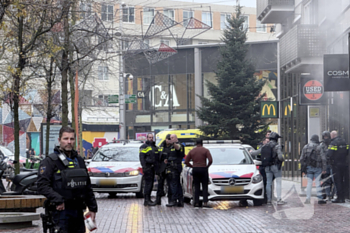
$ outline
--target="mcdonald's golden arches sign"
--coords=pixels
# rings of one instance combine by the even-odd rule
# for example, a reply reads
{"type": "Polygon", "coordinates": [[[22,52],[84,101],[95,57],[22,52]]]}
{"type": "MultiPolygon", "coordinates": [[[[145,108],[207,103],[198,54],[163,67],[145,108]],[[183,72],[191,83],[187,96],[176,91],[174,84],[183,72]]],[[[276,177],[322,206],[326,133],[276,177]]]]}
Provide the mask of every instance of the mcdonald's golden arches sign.
{"type": "Polygon", "coordinates": [[[261,118],[277,118],[279,117],[279,113],[278,102],[276,101],[262,101],[261,104],[261,118]]]}

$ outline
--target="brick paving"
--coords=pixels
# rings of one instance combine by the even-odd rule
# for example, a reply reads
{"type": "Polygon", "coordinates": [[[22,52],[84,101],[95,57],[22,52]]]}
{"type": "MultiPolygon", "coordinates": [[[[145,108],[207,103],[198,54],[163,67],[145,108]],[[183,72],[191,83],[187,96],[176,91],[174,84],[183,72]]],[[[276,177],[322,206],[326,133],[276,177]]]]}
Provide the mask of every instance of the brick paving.
{"type": "MultiPolygon", "coordinates": [[[[270,233],[291,233],[300,232],[305,233],[322,232],[350,232],[350,222],[348,218],[350,211],[350,203],[318,205],[316,197],[312,199],[312,205],[303,205],[305,197],[299,197],[300,189],[300,183],[284,180],[283,183],[283,196],[288,204],[281,206],[266,206],[254,207],[250,200],[248,207],[239,207],[238,202],[227,201],[209,202],[213,209],[194,209],[190,204],[185,204],[185,208],[171,207],[166,207],[166,198],[163,197],[161,206],[151,207],[143,207],[143,199],[137,199],[133,194],[119,194],[117,198],[108,198],[108,194],[96,194],[99,206],[99,211],[97,215],[97,221],[98,229],[94,232],[99,233],[119,232],[132,233],[170,232],[173,233],[192,232],[190,233],[202,232],[215,233],[213,232],[228,233],[251,233],[255,232],[270,233]]],[[[36,227],[27,228],[18,230],[0,230],[0,232],[10,232],[27,233],[42,232],[40,221],[35,221],[36,227]]],[[[37,212],[43,212],[42,208],[37,212]]],[[[152,195],[152,199],[156,198],[152,195]]]]}

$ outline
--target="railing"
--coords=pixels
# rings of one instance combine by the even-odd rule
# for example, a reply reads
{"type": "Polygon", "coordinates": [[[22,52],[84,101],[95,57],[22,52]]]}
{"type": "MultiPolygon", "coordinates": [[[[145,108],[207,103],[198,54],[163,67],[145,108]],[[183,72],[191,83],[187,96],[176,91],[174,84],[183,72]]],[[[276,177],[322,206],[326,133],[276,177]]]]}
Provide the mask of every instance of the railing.
{"type": "Polygon", "coordinates": [[[322,57],[326,51],[325,47],[326,47],[324,36],[322,36],[320,31],[317,25],[296,25],[284,35],[280,39],[280,50],[281,58],[280,56],[281,68],[289,64],[301,59],[301,58],[322,57]]]}

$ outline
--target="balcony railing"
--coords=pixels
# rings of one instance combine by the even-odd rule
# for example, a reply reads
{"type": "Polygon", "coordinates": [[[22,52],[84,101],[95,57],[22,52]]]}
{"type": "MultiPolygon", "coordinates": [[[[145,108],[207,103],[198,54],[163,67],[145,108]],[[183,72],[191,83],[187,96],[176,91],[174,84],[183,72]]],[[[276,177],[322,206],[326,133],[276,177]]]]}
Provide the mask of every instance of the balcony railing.
{"type": "Polygon", "coordinates": [[[275,23],[282,23],[288,16],[294,12],[294,10],[295,0],[257,0],[257,14],[258,20],[260,20],[262,24],[270,23],[274,24],[275,23]]]}
{"type": "Polygon", "coordinates": [[[280,38],[280,60],[281,68],[285,70],[286,73],[308,73],[312,67],[322,65],[322,58],[326,51],[325,36],[321,34],[318,25],[301,25],[303,24],[295,26],[280,38]]]}

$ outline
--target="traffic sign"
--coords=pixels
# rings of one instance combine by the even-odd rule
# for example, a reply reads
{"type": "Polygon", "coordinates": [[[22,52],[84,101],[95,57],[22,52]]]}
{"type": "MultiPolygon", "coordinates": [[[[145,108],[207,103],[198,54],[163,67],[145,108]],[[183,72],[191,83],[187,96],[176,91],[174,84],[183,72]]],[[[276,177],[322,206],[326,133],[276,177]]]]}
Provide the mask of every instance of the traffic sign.
{"type": "Polygon", "coordinates": [[[109,95],[108,98],[108,103],[119,103],[119,95],[109,95]]]}

